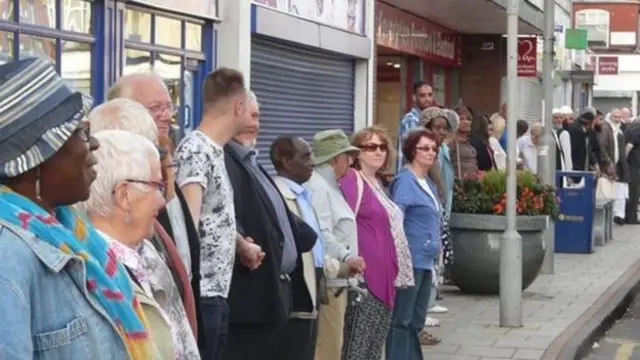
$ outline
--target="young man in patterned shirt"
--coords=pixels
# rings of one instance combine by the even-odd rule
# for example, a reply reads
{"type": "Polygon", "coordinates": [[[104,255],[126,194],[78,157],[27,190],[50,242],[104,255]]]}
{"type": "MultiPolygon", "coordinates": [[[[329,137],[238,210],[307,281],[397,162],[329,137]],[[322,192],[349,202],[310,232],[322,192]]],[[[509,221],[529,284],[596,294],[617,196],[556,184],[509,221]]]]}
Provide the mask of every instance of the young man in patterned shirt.
{"type": "Polygon", "coordinates": [[[237,236],[233,194],[224,161],[224,145],[242,130],[251,119],[248,93],[245,87],[243,75],[238,71],[226,68],[221,68],[208,75],[203,86],[204,108],[202,120],[198,128],[186,135],[177,148],[175,158],[178,163],[177,182],[182,190],[200,235],[201,275],[200,289],[201,327],[199,331],[199,344],[203,360],[222,360],[227,341],[229,309],[227,302],[231,281],[236,253],[240,256],[241,262],[251,269],[258,267],[264,255],[260,247],[252,243],[251,239],[237,236]]]}

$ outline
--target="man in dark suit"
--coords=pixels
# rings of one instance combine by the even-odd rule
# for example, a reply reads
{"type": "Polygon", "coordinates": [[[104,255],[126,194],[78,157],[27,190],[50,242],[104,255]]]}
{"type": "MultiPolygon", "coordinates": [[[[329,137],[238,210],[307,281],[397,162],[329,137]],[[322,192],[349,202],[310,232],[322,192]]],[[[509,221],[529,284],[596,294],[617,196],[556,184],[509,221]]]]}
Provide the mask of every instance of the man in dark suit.
{"type": "MultiPolygon", "coordinates": [[[[251,237],[263,250],[266,254],[261,266],[253,271],[241,266],[234,266],[232,284],[228,299],[230,310],[228,343],[224,358],[228,360],[251,359],[276,360],[282,359],[278,349],[283,338],[292,308],[292,288],[291,279],[301,277],[300,254],[312,250],[318,236],[314,230],[289,211],[282,196],[271,178],[256,160],[257,153],[253,148],[256,142],[259,124],[258,105],[254,95],[251,114],[253,122],[244,131],[225,146],[225,163],[233,190],[234,206],[236,210],[236,224],[238,233],[246,237],[251,237]]],[[[305,302],[312,304],[309,297],[305,302]]]]}
{"type": "Polygon", "coordinates": [[[638,220],[637,210],[640,196],[640,122],[636,119],[628,124],[624,132],[625,142],[625,154],[627,155],[627,159],[629,171],[629,195],[626,207],[625,224],[640,224],[638,220]]]}
{"type": "MultiPolygon", "coordinates": [[[[585,110],[574,123],[566,127],[570,135],[572,151],[571,155],[573,166],[573,170],[578,171],[600,171],[599,166],[601,161],[600,148],[595,132],[593,128],[596,116],[595,111],[585,110]]],[[[578,182],[582,179],[573,179],[578,182]]]]}

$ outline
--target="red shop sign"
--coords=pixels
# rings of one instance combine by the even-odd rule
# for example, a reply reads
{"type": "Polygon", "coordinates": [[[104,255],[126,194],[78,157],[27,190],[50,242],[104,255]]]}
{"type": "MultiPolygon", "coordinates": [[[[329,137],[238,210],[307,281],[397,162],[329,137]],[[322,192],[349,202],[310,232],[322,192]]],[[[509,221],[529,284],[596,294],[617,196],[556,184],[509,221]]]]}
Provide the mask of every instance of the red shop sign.
{"type": "Polygon", "coordinates": [[[598,59],[598,75],[618,75],[619,66],[618,65],[618,56],[600,56],[598,59]]]}
{"type": "Polygon", "coordinates": [[[376,5],[376,18],[377,22],[376,35],[377,45],[401,52],[409,54],[447,66],[452,66],[456,67],[461,65],[461,36],[453,31],[430,22],[414,15],[378,1],[376,5]]]}
{"type": "Polygon", "coordinates": [[[537,77],[537,37],[533,36],[534,37],[522,37],[518,39],[518,57],[517,62],[518,68],[518,77],[537,77]]]}

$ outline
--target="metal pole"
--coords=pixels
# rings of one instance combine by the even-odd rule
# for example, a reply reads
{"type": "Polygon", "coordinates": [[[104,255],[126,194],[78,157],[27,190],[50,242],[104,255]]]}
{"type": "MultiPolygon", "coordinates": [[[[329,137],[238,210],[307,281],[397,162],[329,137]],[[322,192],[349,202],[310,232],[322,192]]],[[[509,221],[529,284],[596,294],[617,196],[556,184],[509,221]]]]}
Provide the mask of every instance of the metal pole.
{"type": "Polygon", "coordinates": [[[508,0],[507,11],[507,139],[508,154],[507,199],[506,215],[507,227],[501,240],[500,257],[500,327],[517,327],[522,326],[522,311],[521,307],[522,285],[522,249],[521,238],[516,229],[516,204],[517,198],[516,176],[516,130],[518,99],[518,80],[517,73],[518,51],[518,24],[519,0],[508,0]]]}
{"type": "MultiPolygon", "coordinates": [[[[554,22],[555,0],[544,0],[544,27],[543,72],[543,79],[544,99],[543,114],[544,124],[542,140],[543,144],[538,154],[538,174],[543,183],[547,185],[555,185],[556,155],[555,139],[553,136],[552,112],[553,104],[553,74],[554,70],[553,66],[554,30],[555,26],[554,22]]],[[[544,261],[541,269],[541,273],[546,274],[554,274],[554,226],[553,222],[549,222],[549,226],[543,233],[543,239],[546,245],[546,251],[544,261]]]]}

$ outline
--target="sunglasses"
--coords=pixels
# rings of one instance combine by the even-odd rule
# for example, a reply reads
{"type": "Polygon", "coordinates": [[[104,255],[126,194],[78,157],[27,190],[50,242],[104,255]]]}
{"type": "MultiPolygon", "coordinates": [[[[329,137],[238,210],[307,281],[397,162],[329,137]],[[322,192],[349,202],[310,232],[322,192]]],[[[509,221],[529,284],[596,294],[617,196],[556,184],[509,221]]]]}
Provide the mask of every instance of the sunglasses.
{"type": "Polygon", "coordinates": [[[383,143],[384,144],[377,144],[371,143],[369,144],[364,144],[360,146],[360,150],[367,152],[374,152],[378,150],[378,149],[382,152],[387,152],[388,150],[388,145],[383,143]]]}
{"type": "Polygon", "coordinates": [[[421,147],[416,147],[417,150],[426,151],[424,152],[430,151],[438,153],[438,148],[435,146],[423,146],[421,147]]]}

